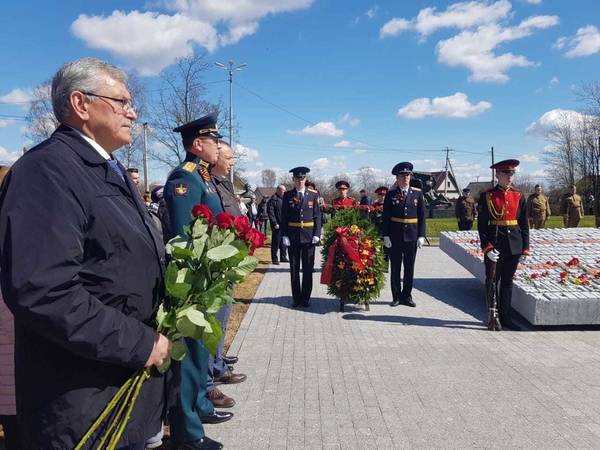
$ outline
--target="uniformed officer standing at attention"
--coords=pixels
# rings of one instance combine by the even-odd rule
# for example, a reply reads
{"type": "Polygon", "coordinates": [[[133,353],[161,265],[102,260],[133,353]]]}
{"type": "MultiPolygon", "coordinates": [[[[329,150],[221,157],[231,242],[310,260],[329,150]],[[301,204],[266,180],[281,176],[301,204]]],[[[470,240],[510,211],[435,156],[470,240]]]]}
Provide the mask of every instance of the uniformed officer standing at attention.
{"type": "Polygon", "coordinates": [[[470,188],[464,188],[462,192],[462,196],[457,199],[455,210],[456,217],[458,221],[458,229],[461,231],[467,231],[472,229],[473,223],[476,217],[476,204],[474,198],[470,194],[470,188]]]}
{"type": "Polygon", "coordinates": [[[583,202],[580,196],[576,192],[576,186],[571,184],[569,193],[563,195],[561,199],[560,210],[563,217],[564,226],[569,228],[578,227],[580,221],[584,214],[583,202]]]}
{"type": "Polygon", "coordinates": [[[527,198],[526,205],[526,210],[530,228],[539,229],[544,228],[547,221],[551,214],[549,202],[546,196],[542,192],[541,186],[539,184],[534,186],[534,193],[527,198]]]}
{"type": "MultiPolygon", "coordinates": [[[[481,194],[478,205],[478,230],[483,251],[487,278],[489,275],[490,265],[492,261],[497,263],[496,272],[496,281],[499,286],[498,307],[501,328],[521,330],[512,320],[510,315],[513,283],[513,277],[520,261],[525,262],[529,253],[529,227],[526,212],[526,203],[522,193],[511,186],[514,178],[515,168],[521,163],[516,159],[508,159],[495,164],[490,167],[496,170],[497,185],[481,194]]],[[[487,287],[491,280],[486,280],[487,287]]]]}
{"type": "Polygon", "coordinates": [[[356,200],[352,197],[348,197],[348,191],[350,186],[347,181],[338,181],[335,186],[339,193],[338,197],[334,198],[333,202],[333,206],[337,206],[341,207],[346,206],[350,206],[356,204],[356,200]]]}
{"type": "MultiPolygon", "coordinates": [[[[163,195],[167,205],[174,235],[184,235],[183,229],[191,220],[191,211],[194,205],[199,204],[207,205],[215,215],[223,211],[221,201],[209,171],[211,165],[217,162],[220,148],[219,140],[222,136],[218,132],[217,123],[218,113],[216,112],[172,130],[181,134],[186,154],[185,160],[171,172],[165,185],[163,195]]],[[[201,340],[185,338],[186,356],[180,363],[180,382],[176,402],[170,409],[170,430],[175,450],[222,449],[222,444],[206,437],[202,423],[219,423],[231,419],[232,413],[215,411],[213,405],[206,396],[209,354],[201,340]]]]}
{"type": "Polygon", "coordinates": [[[289,171],[293,174],[294,189],[284,192],[281,215],[282,244],[289,247],[288,257],[289,255],[292,291],[293,307],[303,306],[308,308],[313,284],[313,273],[315,254],[315,246],[320,242],[321,228],[321,213],[318,201],[318,192],[305,187],[306,176],[311,170],[306,167],[297,167],[289,171]],[[300,261],[302,265],[302,281],[300,281],[300,261]]]}
{"type": "Polygon", "coordinates": [[[425,241],[426,224],[425,219],[425,205],[422,190],[410,186],[410,181],[413,169],[413,164],[409,162],[402,162],[393,167],[392,174],[396,176],[397,188],[387,192],[384,200],[382,229],[384,238],[384,244],[389,250],[389,255],[391,263],[391,278],[392,300],[390,306],[394,307],[402,304],[413,307],[417,306],[412,299],[412,292],[414,273],[414,267],[417,249],[422,247],[425,241]],[[403,262],[404,264],[404,276],[402,285],[400,276],[403,262]]]}

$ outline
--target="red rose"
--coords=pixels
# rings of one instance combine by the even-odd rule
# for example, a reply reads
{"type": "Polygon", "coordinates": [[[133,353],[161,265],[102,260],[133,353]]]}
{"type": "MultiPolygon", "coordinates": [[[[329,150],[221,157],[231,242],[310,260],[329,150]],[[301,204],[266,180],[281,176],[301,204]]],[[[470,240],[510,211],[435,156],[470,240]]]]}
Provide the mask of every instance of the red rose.
{"type": "Polygon", "coordinates": [[[234,216],[228,213],[222,212],[216,216],[216,220],[217,226],[220,229],[228,229],[231,225],[234,222],[235,218],[234,216]]]}
{"type": "Polygon", "coordinates": [[[244,240],[250,244],[250,254],[253,254],[254,250],[261,247],[265,244],[267,238],[266,235],[254,228],[250,228],[244,235],[244,240]]]}
{"type": "Polygon", "coordinates": [[[210,209],[207,205],[202,204],[198,204],[193,207],[191,212],[194,218],[204,217],[210,225],[213,221],[213,215],[210,209]]]}
{"type": "Polygon", "coordinates": [[[246,233],[250,228],[250,224],[249,221],[247,217],[242,215],[235,218],[233,222],[234,226],[238,233],[238,234],[242,235],[246,233]]]}

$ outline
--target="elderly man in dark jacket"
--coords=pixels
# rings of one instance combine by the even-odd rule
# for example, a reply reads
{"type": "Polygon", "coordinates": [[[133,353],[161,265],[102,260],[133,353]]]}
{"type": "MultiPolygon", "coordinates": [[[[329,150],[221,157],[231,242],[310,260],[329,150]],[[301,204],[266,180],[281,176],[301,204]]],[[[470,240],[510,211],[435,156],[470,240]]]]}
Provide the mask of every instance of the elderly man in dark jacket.
{"type": "Polygon", "coordinates": [[[281,216],[283,196],[286,191],[286,187],[283,185],[278,185],[276,192],[269,200],[267,206],[267,211],[272,231],[271,250],[272,263],[278,265],[280,260],[283,262],[288,262],[286,247],[282,245],[281,222],[281,216]],[[281,259],[278,259],[278,252],[280,253],[281,259]]]}
{"type": "MultiPolygon", "coordinates": [[[[160,235],[131,178],[123,174],[126,170],[109,154],[131,141],[131,124],[137,118],[125,85],[126,73],[110,64],[91,57],[64,65],[52,80],[52,102],[55,115],[61,125],[50,138],[28,152],[13,167],[3,184],[0,211],[1,284],[5,301],[15,316],[15,345],[17,410],[24,450],[51,449],[72,450],[119,388],[136,370],[162,364],[171,343],[153,329],[153,316],[163,295],[164,247],[160,235]]],[[[160,430],[164,396],[164,379],[152,370],[152,377],[144,383],[132,415],[117,448],[143,450],[144,442],[160,430]]],[[[95,448],[98,444],[98,435],[93,435],[83,449],[95,448]]]]}

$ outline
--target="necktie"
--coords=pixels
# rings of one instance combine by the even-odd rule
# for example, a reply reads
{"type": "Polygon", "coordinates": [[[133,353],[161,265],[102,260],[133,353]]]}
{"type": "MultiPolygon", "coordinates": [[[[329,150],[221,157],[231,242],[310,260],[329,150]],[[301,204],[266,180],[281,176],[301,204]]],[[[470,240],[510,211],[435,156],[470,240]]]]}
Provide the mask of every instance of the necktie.
{"type": "Polygon", "coordinates": [[[116,160],[110,159],[111,160],[107,160],[109,167],[115,171],[124,182],[125,180],[125,179],[122,171],[118,165],[116,160]]]}
{"type": "Polygon", "coordinates": [[[298,196],[301,202],[303,199],[303,193],[300,191],[298,191],[298,196]]]}

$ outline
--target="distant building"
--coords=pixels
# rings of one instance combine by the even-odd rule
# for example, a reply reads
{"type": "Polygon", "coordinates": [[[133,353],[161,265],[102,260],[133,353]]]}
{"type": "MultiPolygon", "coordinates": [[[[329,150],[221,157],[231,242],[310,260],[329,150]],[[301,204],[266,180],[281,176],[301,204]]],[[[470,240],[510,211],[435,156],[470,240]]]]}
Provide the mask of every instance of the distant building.
{"type": "Polygon", "coordinates": [[[470,182],[466,187],[471,190],[470,191],[470,195],[477,201],[481,193],[488,189],[492,188],[495,184],[490,181],[487,182],[470,182]]]}
{"type": "Polygon", "coordinates": [[[434,179],[432,189],[438,194],[444,194],[448,200],[454,200],[460,197],[462,191],[459,187],[452,173],[444,171],[428,172],[415,171],[415,173],[427,175],[431,176],[434,179]]]}
{"type": "Polygon", "coordinates": [[[263,197],[267,197],[269,198],[273,195],[275,194],[277,188],[275,187],[258,187],[253,191],[256,196],[258,203],[263,197]]]}

